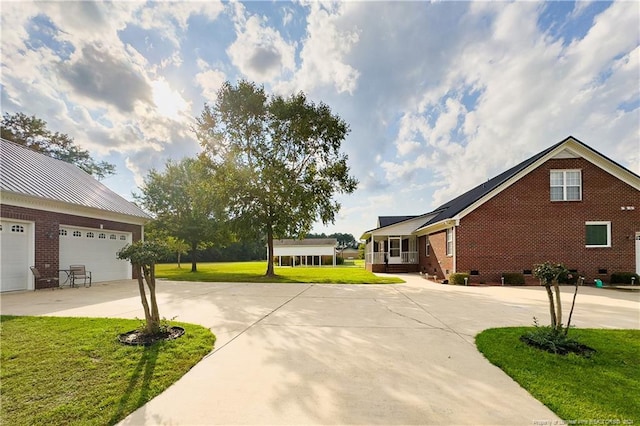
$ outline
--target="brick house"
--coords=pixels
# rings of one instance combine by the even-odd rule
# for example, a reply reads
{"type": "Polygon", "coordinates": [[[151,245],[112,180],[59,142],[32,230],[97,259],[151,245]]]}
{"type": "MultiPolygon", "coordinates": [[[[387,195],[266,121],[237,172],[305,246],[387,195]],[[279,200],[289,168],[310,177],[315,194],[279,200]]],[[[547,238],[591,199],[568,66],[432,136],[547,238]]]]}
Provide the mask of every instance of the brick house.
{"type": "Polygon", "coordinates": [[[417,216],[380,216],[376,228],[365,232],[361,238],[367,241],[365,259],[367,269],[376,272],[423,272],[444,280],[453,272],[469,272],[471,282],[499,282],[503,273],[522,273],[530,282],[533,265],[547,260],[561,262],[590,281],[596,278],[606,280],[614,272],[640,272],[640,180],[639,176],[571,136],[428,213],[417,216]]]}
{"type": "Polygon", "coordinates": [[[63,282],[68,276],[59,270],[68,269],[70,264],[83,264],[92,272],[93,282],[132,278],[132,268],[128,262],[116,259],[116,252],[126,244],[143,238],[144,224],[150,220],[149,216],[137,206],[121,197],[76,166],[33,151],[23,146],[4,140],[0,140],[0,291],[35,289],[46,286],[46,282],[35,282],[28,267],[35,265],[44,276],[58,276],[63,282]]]}

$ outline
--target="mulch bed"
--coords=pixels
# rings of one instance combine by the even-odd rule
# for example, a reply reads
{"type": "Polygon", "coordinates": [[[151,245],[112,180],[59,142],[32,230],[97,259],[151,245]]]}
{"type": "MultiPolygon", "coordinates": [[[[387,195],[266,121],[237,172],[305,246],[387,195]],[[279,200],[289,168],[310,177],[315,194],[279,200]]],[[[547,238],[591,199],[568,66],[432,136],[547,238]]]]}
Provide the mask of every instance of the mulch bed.
{"type": "Polygon", "coordinates": [[[159,341],[173,340],[183,335],[185,331],[184,328],[177,326],[171,326],[164,332],[150,335],[143,332],[144,331],[136,330],[131,331],[119,335],[118,340],[122,343],[127,345],[142,346],[149,346],[159,341]]]}

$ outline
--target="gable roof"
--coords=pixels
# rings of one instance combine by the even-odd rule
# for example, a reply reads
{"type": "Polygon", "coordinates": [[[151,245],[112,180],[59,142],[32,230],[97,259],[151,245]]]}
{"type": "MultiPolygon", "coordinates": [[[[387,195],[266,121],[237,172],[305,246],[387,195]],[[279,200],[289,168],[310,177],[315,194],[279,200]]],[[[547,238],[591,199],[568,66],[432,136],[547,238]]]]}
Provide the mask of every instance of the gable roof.
{"type": "Polygon", "coordinates": [[[623,166],[605,156],[572,136],[570,136],[556,144],[544,150],[493,178],[479,185],[435,209],[433,212],[436,215],[417,229],[421,229],[434,224],[454,217],[479,202],[486,197],[490,197],[491,193],[499,190],[517,179],[518,175],[526,172],[528,168],[535,166],[537,162],[546,161],[556,151],[561,151],[560,147],[572,144],[577,148],[583,151],[591,157],[586,159],[590,161],[600,160],[629,176],[640,182],[640,177],[623,166]]]}
{"type": "Polygon", "coordinates": [[[3,192],[35,197],[47,200],[145,219],[150,219],[150,216],[137,206],[114,192],[91,176],[74,165],[42,154],[23,146],[0,138],[0,190],[3,192]]]}
{"type": "Polygon", "coordinates": [[[277,246],[332,246],[332,247],[337,245],[337,238],[310,238],[301,240],[295,239],[282,239],[276,240],[274,239],[273,243],[274,247],[277,246]]]}

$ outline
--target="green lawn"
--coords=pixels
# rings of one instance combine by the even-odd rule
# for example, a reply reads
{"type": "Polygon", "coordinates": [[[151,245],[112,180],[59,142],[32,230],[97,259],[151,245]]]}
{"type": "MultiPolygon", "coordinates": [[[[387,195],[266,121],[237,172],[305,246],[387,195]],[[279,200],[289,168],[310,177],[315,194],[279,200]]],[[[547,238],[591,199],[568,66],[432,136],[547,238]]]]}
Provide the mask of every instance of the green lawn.
{"type": "Polygon", "coordinates": [[[0,425],[101,425],[114,424],[157,395],[181,377],[212,350],[216,337],[207,329],[197,325],[174,323],[185,328],[185,334],[176,340],[158,343],[148,348],[121,345],[116,339],[118,334],[137,328],[141,322],[137,320],[108,319],[0,316],[0,337],[2,344],[0,348],[0,425]]]}
{"type": "Polygon", "coordinates": [[[520,341],[519,337],[531,327],[488,329],[476,336],[476,345],[489,361],[499,367],[529,392],[567,422],[580,421],[593,422],[575,424],[640,424],[640,405],[637,400],[640,395],[640,330],[572,329],[569,334],[582,343],[597,350],[589,359],[572,354],[565,356],[548,353],[531,347],[520,341]]]}
{"type": "Polygon", "coordinates": [[[303,283],[379,284],[402,283],[401,279],[389,277],[379,277],[356,264],[349,264],[344,266],[302,267],[276,267],[275,272],[277,276],[269,279],[264,276],[267,265],[266,261],[254,262],[199,263],[197,263],[198,272],[192,273],[190,263],[181,263],[181,269],[177,268],[177,264],[162,264],[156,265],[156,277],[179,281],[230,282],[248,282],[303,283]]]}

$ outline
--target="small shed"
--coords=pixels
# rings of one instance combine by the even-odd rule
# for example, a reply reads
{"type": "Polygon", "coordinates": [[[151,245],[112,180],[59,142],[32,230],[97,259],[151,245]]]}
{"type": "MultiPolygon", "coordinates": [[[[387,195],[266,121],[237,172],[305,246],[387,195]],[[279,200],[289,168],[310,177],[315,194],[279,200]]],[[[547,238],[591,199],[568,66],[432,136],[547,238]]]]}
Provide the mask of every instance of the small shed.
{"type": "Polygon", "coordinates": [[[337,240],[334,238],[326,238],[324,239],[305,239],[301,240],[289,239],[274,240],[274,258],[279,266],[320,266],[327,265],[336,266],[336,250],[337,240]]]}

